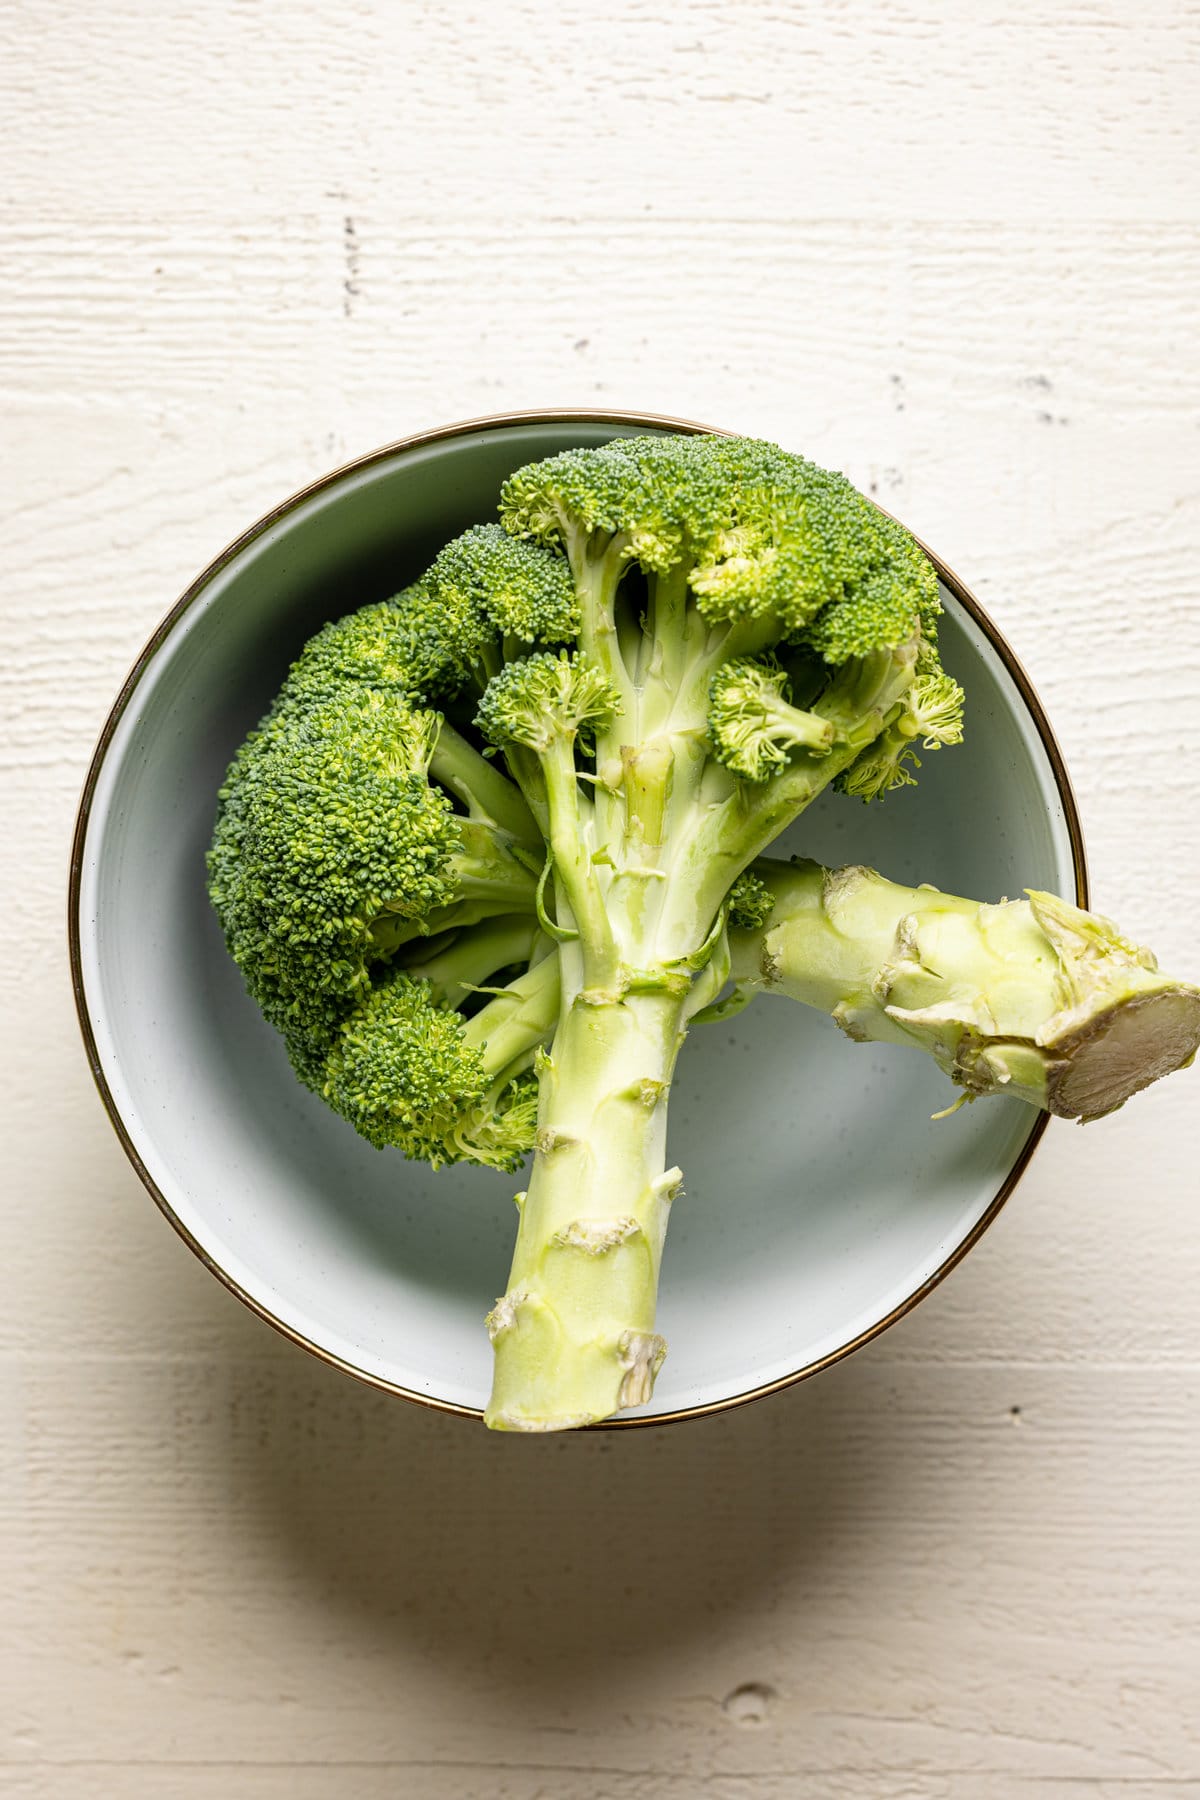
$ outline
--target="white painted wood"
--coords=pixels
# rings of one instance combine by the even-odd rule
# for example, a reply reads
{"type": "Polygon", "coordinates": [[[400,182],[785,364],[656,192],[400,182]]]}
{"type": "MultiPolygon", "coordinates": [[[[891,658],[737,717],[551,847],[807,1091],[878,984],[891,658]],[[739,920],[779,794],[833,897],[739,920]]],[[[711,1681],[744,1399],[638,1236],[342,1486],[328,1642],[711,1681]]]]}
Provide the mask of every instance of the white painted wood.
{"type": "Polygon", "coordinates": [[[883,1340],[814,1383],[738,1414],[660,1432],[513,1444],[366,1392],[273,1337],[194,1263],[140,1193],[89,1087],[64,973],[63,894],[71,811],[97,729],[139,644],[199,566],[262,510],[342,458],[422,426],[504,407],[568,402],[665,409],[780,438],[858,478],[961,570],[1027,661],[1067,751],[1089,835],[1095,903],[1195,975],[1200,687],[1196,65],[1200,12],[1193,0],[990,7],[769,0],[695,6],[299,1],[284,11],[225,0],[83,7],[42,0],[4,8],[8,178],[0,216],[0,375],[6,428],[0,747],[5,957],[3,1424],[0,1795],[18,1800],[393,1800],[691,1800],[1010,1800],[1137,1800],[1200,1794],[1200,1333],[1200,1077],[1180,1076],[1087,1132],[1055,1125],[1008,1211],[947,1285],[883,1340]]]}

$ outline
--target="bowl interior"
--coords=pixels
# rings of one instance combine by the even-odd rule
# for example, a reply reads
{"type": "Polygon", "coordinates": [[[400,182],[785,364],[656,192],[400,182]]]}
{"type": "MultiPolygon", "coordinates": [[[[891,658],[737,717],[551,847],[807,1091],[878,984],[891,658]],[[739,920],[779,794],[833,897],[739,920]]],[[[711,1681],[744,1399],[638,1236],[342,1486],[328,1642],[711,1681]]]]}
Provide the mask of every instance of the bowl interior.
{"type": "MultiPolygon", "coordinates": [[[[609,423],[542,421],[476,429],[354,467],[286,511],[209,578],[153,652],[125,707],[99,766],[83,845],[78,916],[83,999],[111,1102],[154,1187],[205,1255],[261,1308],[305,1341],[369,1377],[447,1404],[483,1407],[491,1365],[482,1316],[505,1284],[515,1222],[511,1196],[521,1180],[470,1169],[430,1170],[373,1149],[294,1080],[279,1043],[243,990],[204,894],[204,860],[219,782],[233,750],[267,705],[294,653],[322,622],[404,586],[455,531],[493,516],[500,481],[523,461],[617,434],[609,423]]],[[[736,1398],[827,1358],[888,1318],[940,1270],[986,1214],[1037,1123],[1019,1102],[988,1101],[931,1124],[954,1091],[923,1056],[847,1042],[828,1021],[781,1000],[762,1000],[731,1022],[697,1029],[685,1049],[671,1111],[671,1156],[686,1172],[666,1251],[659,1325],[671,1348],[647,1414],[667,1414],[736,1398]]],[[[1075,894],[1071,836],[1047,751],[1001,655],[948,592],[943,657],[969,693],[967,744],[926,758],[918,786],[870,808],[834,795],[818,803],[781,847],[992,900],[1030,886],[1075,894]]]]}

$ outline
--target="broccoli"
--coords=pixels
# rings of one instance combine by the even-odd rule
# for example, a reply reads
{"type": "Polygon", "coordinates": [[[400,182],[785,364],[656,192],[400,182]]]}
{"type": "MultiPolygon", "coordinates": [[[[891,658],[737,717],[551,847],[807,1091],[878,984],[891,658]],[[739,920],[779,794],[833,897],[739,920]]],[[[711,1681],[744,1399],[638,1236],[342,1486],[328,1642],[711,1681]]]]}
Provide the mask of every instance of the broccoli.
{"type": "MultiPolygon", "coordinates": [[[[223,787],[209,864],[210,896],[251,993],[283,1036],[296,1073],[371,1142],[436,1165],[464,1160],[511,1172],[532,1152],[509,1285],[486,1320],[494,1349],[492,1428],[540,1431],[594,1422],[647,1400],[666,1349],[654,1326],[659,1267],[671,1204],[683,1178],[666,1156],[667,1104],[677,1057],[691,1023],[725,1013],[765,983],[763,949],[789,972],[774,985],[824,1004],[832,992],[777,946],[785,922],[805,906],[762,854],[827,786],[871,801],[914,780],[917,754],[961,739],[963,695],[937,658],[937,578],[913,539],[844,480],[766,442],[663,435],[568,452],[519,470],[502,488],[499,522],[467,529],[403,592],[326,625],[294,663],[269,714],[236,755],[223,787]]],[[[866,1036],[899,1029],[964,1068],[967,1025],[932,1022],[927,992],[900,988],[861,1023],[866,1036]]],[[[973,1052],[973,1079],[1038,1085],[1002,1019],[1003,1046],[973,1052]]],[[[855,971],[876,952],[864,938],[855,971]]],[[[860,1018],[839,994],[843,1023],[860,1018]]]]}
{"type": "Polygon", "coordinates": [[[785,864],[762,859],[752,873],[770,908],[736,922],[730,933],[731,973],[741,999],[755,992],[783,994],[823,1010],[854,1041],[890,1042],[922,1048],[963,1091],[958,1103],[1001,1092],[1061,1116],[1087,1121],[1116,1110],[1135,1092],[1192,1061],[1200,1044],[1200,989],[1162,976],[1152,953],[1121,936],[1111,922],[1046,893],[1029,890],[1025,899],[986,905],[922,887],[898,886],[861,865],[831,871],[804,859],[785,864]]]}

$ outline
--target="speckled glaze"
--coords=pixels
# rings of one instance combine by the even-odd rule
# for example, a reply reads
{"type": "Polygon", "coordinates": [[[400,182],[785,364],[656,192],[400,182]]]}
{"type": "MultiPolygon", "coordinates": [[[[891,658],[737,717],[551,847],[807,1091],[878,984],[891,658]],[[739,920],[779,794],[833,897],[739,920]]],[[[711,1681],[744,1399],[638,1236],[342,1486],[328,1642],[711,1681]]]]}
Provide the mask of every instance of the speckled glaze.
{"type": "MultiPolygon", "coordinates": [[[[293,654],[321,623],[410,581],[447,537],[492,513],[504,475],[534,457],[644,429],[696,429],[676,420],[543,412],[475,422],[393,446],[333,474],[258,523],[200,577],[164,622],[119,695],[89,774],[76,839],[71,892],[72,955],[79,1012],[94,1072],[115,1127],[151,1195],[206,1264],[264,1318],[319,1355],[380,1386],[466,1414],[482,1409],[491,1367],[483,1314],[504,1287],[513,1234],[512,1178],[472,1169],[430,1170],[372,1149],[294,1080],[279,1043],[245,993],[206,900],[203,863],[220,778],[232,752],[269,702],[293,654]]],[[[929,1290],[993,1218],[1036,1143],[1044,1121],[1015,1101],[992,1100],[930,1122],[955,1094],[931,1063],[913,1053],[847,1043],[829,1021],[780,1002],[761,1002],[730,1022],[697,1029],[685,1050],[671,1106],[670,1155],[686,1172],[666,1251],[659,1322],[670,1348],[652,1403],[627,1419],[647,1423],[723,1407],[811,1373],[876,1333],[929,1290]]],[[[1021,670],[961,583],[939,564],[945,599],[943,658],[969,694],[967,744],[926,758],[919,785],[871,808],[830,794],[779,845],[833,863],[867,861],[889,875],[995,900],[1034,885],[1086,902],[1081,837],[1060,756],[1021,670]]]]}

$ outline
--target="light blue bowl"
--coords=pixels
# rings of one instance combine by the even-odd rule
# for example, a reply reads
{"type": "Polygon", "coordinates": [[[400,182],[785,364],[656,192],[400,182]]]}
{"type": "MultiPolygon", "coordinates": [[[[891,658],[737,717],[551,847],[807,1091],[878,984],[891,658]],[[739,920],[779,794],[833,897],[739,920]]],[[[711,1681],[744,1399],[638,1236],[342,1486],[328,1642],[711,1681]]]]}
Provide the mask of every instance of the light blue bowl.
{"type": "MultiPolygon", "coordinates": [[[[163,1211],[205,1264],[258,1313],[314,1353],[381,1387],[448,1409],[477,1414],[489,1388],[490,1351],[482,1317],[505,1285],[514,1229],[513,1178],[471,1169],[430,1170],[374,1150],[294,1079],[279,1042],[245,993],[205,897],[204,862],[218,785],[232,752],[266,707],[294,654],[321,622],[398,590],[464,525],[492,517],[503,477],[531,459],[628,433],[696,428],[658,417],[567,412],[509,415],[427,433],[366,457],[316,483],[261,520],[202,574],[164,620],[118,696],[88,775],[77,831],[71,882],[71,949],[80,1020],[101,1095],[133,1165],[163,1211]]],[[[778,1000],[756,1004],[732,1022],[697,1029],[685,1049],[671,1108],[670,1155],[686,1172],[665,1255],[659,1327],[671,1347],[652,1402],[628,1422],[684,1417],[734,1404],[807,1375],[871,1337],[919,1300],[978,1238],[1016,1182],[1046,1122],[1017,1101],[989,1100],[931,1124],[954,1092],[923,1056],[848,1042],[824,1019],[778,1000]]],[[[1034,885],[1086,902],[1082,840],[1062,761],[1036,697],[1006,644],[962,585],[934,556],[945,589],[944,660],[969,694],[967,743],[926,759],[918,785],[873,808],[829,795],[781,843],[830,863],[867,861],[892,877],[995,900],[1034,885]]]]}

